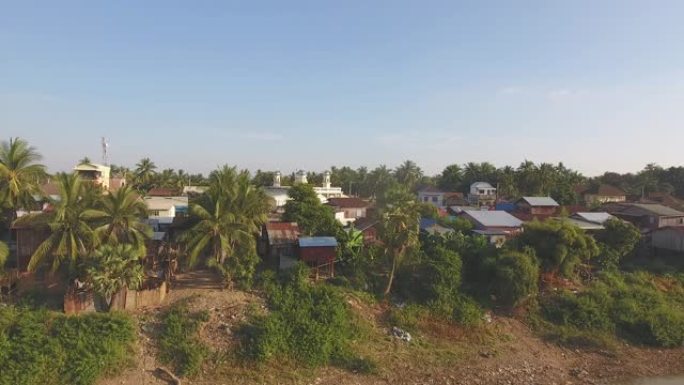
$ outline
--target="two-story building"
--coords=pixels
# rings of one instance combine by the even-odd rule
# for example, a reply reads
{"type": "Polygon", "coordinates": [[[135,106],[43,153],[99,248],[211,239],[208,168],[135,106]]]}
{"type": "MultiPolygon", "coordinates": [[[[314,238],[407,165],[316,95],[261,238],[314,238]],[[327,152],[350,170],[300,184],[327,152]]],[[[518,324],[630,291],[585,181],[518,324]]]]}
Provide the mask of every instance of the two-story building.
{"type": "Polygon", "coordinates": [[[535,219],[542,220],[549,218],[557,214],[560,206],[555,200],[549,197],[521,197],[515,204],[515,209],[511,214],[524,221],[530,221],[535,219]]]}
{"type": "Polygon", "coordinates": [[[468,197],[468,201],[471,205],[480,206],[492,206],[496,203],[497,195],[497,189],[490,184],[486,182],[474,182],[470,187],[468,197]]]}
{"type": "Polygon", "coordinates": [[[369,205],[366,201],[360,198],[352,197],[346,197],[342,198],[339,197],[335,198],[329,198],[326,204],[332,207],[336,214],[336,217],[344,226],[360,218],[365,218],[367,213],[367,209],[369,205]]]}

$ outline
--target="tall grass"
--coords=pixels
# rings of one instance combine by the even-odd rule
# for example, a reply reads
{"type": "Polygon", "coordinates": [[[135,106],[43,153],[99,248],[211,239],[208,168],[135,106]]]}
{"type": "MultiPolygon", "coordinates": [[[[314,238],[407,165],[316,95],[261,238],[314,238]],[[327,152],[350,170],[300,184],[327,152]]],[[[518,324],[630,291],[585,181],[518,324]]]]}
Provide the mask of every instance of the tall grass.
{"type": "Polygon", "coordinates": [[[67,316],[45,310],[34,310],[12,307],[1,307],[0,312],[0,385],[85,385],[92,384],[103,375],[112,373],[130,363],[135,339],[135,330],[134,323],[130,317],[121,313],[92,314],[77,316],[67,316]]]}

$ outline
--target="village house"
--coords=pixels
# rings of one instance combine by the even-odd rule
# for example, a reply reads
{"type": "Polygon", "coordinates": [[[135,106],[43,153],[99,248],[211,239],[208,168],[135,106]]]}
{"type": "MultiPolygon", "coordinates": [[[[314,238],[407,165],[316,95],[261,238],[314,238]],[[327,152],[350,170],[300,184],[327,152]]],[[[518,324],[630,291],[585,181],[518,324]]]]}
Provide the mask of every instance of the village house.
{"type": "Polygon", "coordinates": [[[606,212],[594,212],[578,211],[568,216],[558,217],[551,217],[552,220],[561,221],[571,224],[589,233],[605,230],[604,224],[611,219],[615,219],[617,218],[606,212]]]}
{"type": "Polygon", "coordinates": [[[377,241],[377,230],[378,220],[367,217],[365,218],[358,218],[353,224],[355,229],[362,232],[364,244],[367,245],[375,244],[377,241]]]}
{"type": "Polygon", "coordinates": [[[343,198],[340,197],[336,198],[329,198],[326,204],[332,207],[336,214],[336,217],[344,226],[360,218],[366,217],[367,211],[369,204],[364,199],[353,197],[345,197],[343,198]]]}
{"type": "Polygon", "coordinates": [[[521,197],[516,203],[516,211],[530,214],[535,215],[551,215],[555,214],[557,210],[560,206],[555,200],[550,197],[521,197]]]}
{"type": "Polygon", "coordinates": [[[610,203],[603,206],[605,211],[619,218],[630,222],[639,228],[643,231],[649,231],[666,227],[677,227],[684,226],[684,212],[682,212],[660,204],[650,203],[624,203],[610,203]]]}
{"type": "Polygon", "coordinates": [[[582,201],[587,205],[591,205],[615,202],[625,202],[627,199],[627,194],[622,190],[614,186],[607,184],[597,184],[599,185],[587,186],[579,186],[575,191],[580,196],[582,201]]]}
{"type": "Polygon", "coordinates": [[[336,249],[338,245],[337,240],[333,237],[299,237],[299,258],[310,267],[315,278],[325,278],[334,277],[334,264],[337,257],[337,253],[336,249]]]}
{"type": "Polygon", "coordinates": [[[86,163],[84,164],[80,164],[74,167],[74,171],[82,180],[92,182],[96,185],[101,186],[105,190],[109,190],[110,186],[110,175],[111,169],[109,166],[98,164],[86,163]]]}
{"type": "Polygon", "coordinates": [[[444,198],[445,192],[444,192],[433,186],[428,186],[418,191],[418,200],[423,203],[429,203],[433,205],[438,208],[444,207],[444,198]]]}
{"type": "Polygon", "coordinates": [[[653,230],[651,234],[651,245],[656,251],[663,250],[678,253],[684,253],[684,226],[678,226],[674,227],[665,227],[653,230]]]}
{"type": "Polygon", "coordinates": [[[433,235],[438,235],[443,236],[452,233],[456,231],[452,229],[441,225],[435,219],[427,218],[421,218],[419,226],[420,230],[428,234],[433,235]]]}
{"type": "Polygon", "coordinates": [[[182,196],[181,192],[177,189],[160,187],[155,187],[151,189],[146,193],[146,196],[153,197],[169,197],[182,196]]]}
{"type": "Polygon", "coordinates": [[[486,237],[490,243],[500,246],[506,240],[518,234],[522,231],[523,222],[512,215],[504,211],[465,210],[461,213],[461,217],[466,219],[472,223],[474,227],[473,232],[486,237]]]}
{"type": "Polygon", "coordinates": [[[161,196],[147,196],[143,198],[143,200],[147,207],[148,217],[174,217],[180,214],[186,214],[188,211],[189,202],[187,197],[177,196],[173,197],[161,196]]]}
{"type": "Polygon", "coordinates": [[[270,261],[275,263],[275,265],[280,266],[282,259],[286,258],[291,259],[296,259],[298,242],[300,231],[297,223],[293,222],[267,222],[262,229],[262,233],[258,247],[260,254],[270,261]]]}
{"type": "Polygon", "coordinates": [[[471,205],[478,206],[492,206],[496,203],[497,195],[497,189],[490,184],[486,182],[474,182],[470,187],[468,197],[468,201],[471,205]]]}

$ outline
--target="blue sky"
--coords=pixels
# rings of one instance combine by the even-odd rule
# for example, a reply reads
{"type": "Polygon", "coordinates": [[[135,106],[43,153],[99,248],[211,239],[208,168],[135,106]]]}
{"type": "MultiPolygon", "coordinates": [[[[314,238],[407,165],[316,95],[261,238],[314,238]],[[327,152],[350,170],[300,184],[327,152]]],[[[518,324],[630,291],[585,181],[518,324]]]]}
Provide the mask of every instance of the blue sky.
{"type": "Polygon", "coordinates": [[[668,167],[684,162],[684,1],[552,1],[222,1],[0,1],[0,137],[22,136],[39,148],[51,170],[64,170],[85,155],[98,160],[100,136],[109,137],[111,162],[132,165],[142,157],[151,157],[159,166],[206,172],[220,164],[235,164],[248,169],[322,170],[332,165],[394,165],[413,158],[428,174],[438,173],[446,164],[479,161],[516,165],[523,160],[562,162],[591,176],[606,170],[635,171],[652,161],[668,167]]]}

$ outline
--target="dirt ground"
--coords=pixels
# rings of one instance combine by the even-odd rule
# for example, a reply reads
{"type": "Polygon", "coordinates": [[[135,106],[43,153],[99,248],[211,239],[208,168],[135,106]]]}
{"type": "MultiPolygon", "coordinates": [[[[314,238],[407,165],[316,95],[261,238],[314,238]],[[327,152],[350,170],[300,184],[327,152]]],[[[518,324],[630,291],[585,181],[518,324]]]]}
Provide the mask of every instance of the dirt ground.
{"type": "MultiPolygon", "coordinates": [[[[338,368],[308,369],[286,362],[277,362],[262,366],[245,366],[229,358],[222,362],[214,363],[195,379],[183,379],[183,384],[310,384],[315,385],[431,384],[464,385],[468,384],[515,385],[625,384],[630,379],[684,373],[684,348],[672,349],[639,348],[623,344],[610,351],[585,351],[568,349],[546,342],[533,334],[529,327],[514,318],[493,316],[491,323],[476,332],[436,324],[430,335],[417,335],[410,344],[392,338],[380,320],[383,312],[378,306],[365,305],[351,298],[349,302],[352,308],[373,325],[366,339],[358,342],[360,353],[378,362],[378,373],[370,375],[355,374],[338,368]]],[[[231,351],[235,341],[233,330],[243,321],[249,308],[265,306],[260,298],[250,293],[222,289],[219,279],[206,271],[179,276],[162,308],[177,301],[192,297],[189,303],[191,310],[208,310],[211,318],[201,332],[202,339],[215,351],[231,351]]],[[[164,309],[148,309],[138,314],[141,341],[133,367],[116,376],[101,381],[99,385],[148,384],[168,384],[156,370],[160,365],[156,358],[154,336],[158,314],[164,309]]]]}

